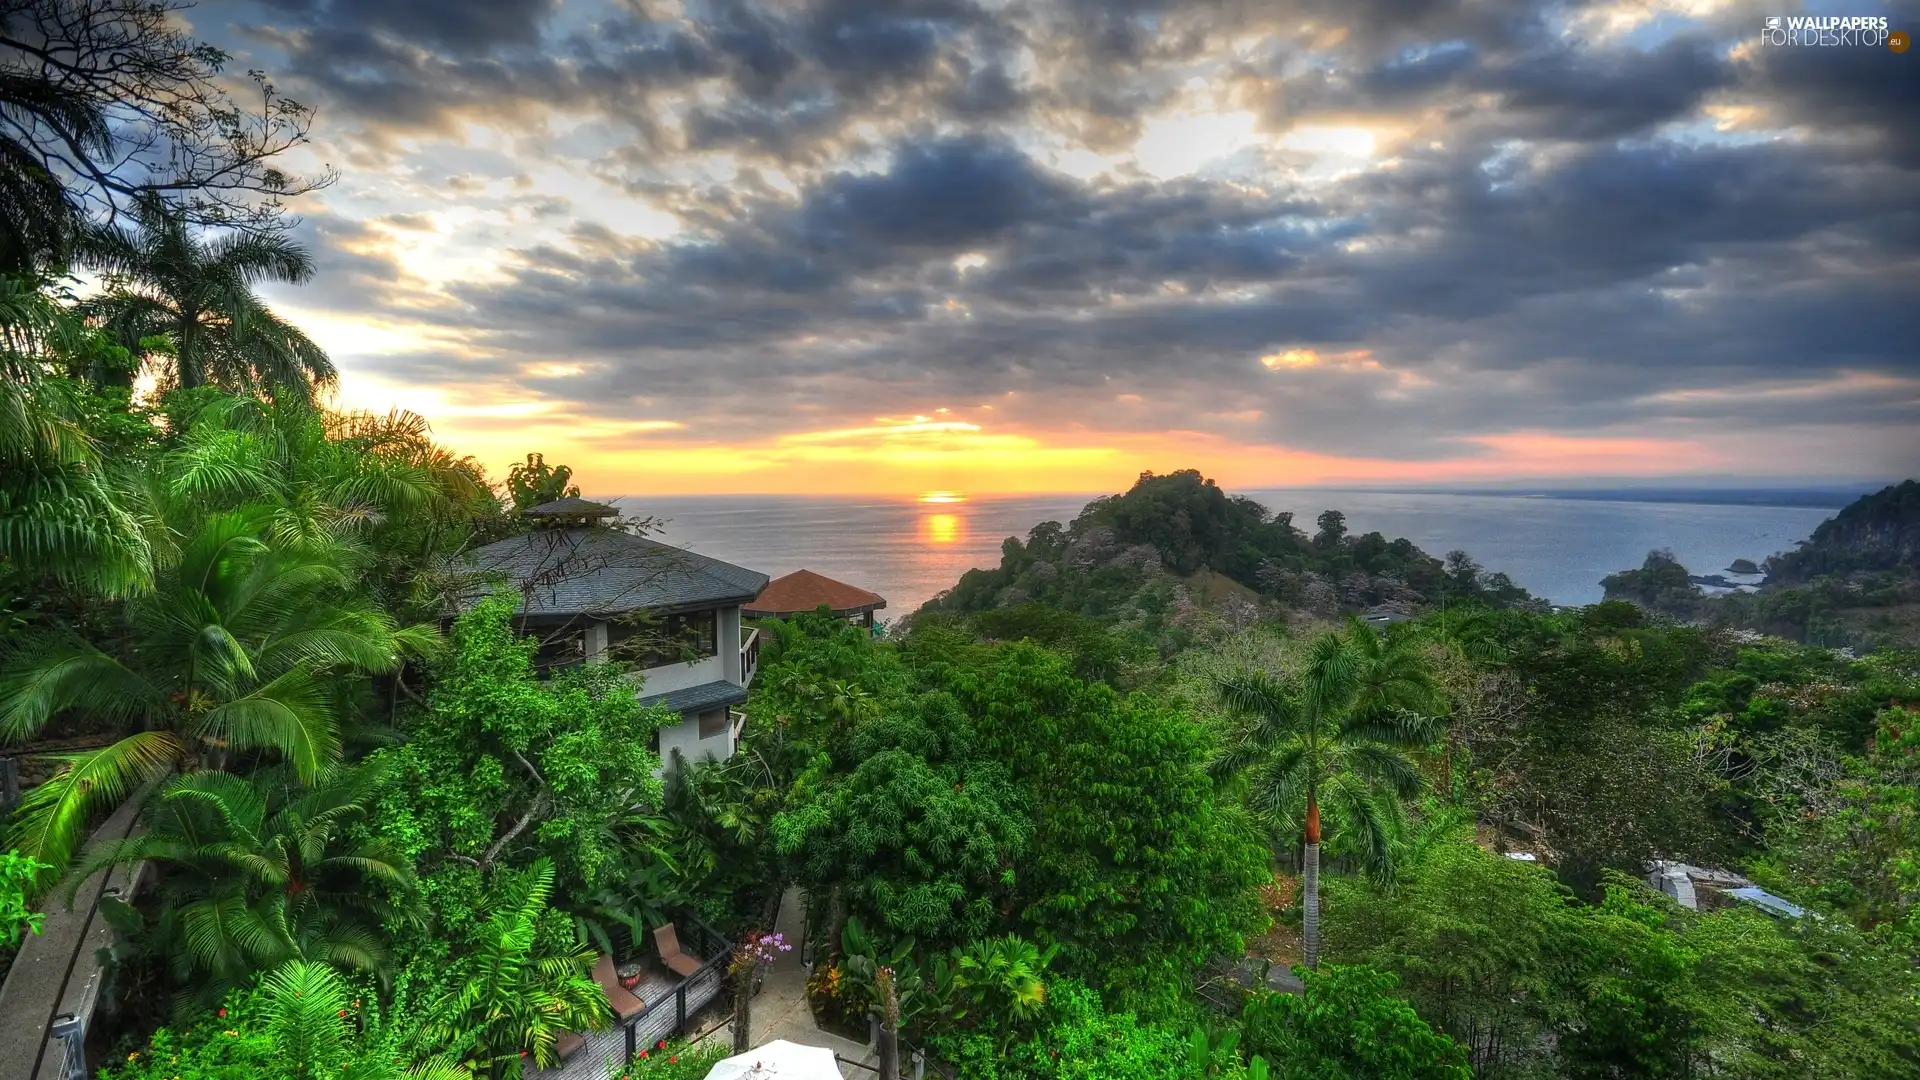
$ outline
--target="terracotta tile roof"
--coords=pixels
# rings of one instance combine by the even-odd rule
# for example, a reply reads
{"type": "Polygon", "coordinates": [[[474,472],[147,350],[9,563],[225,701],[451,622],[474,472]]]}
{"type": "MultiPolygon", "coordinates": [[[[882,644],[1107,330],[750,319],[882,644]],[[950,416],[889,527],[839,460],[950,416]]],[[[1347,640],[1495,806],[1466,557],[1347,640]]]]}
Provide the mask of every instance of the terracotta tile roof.
{"type": "Polygon", "coordinates": [[[742,613],[755,617],[779,616],[814,610],[824,603],[837,613],[848,614],[886,607],[886,600],[876,593],[837,581],[805,569],[801,569],[772,581],[755,600],[745,606],[742,613]]]}

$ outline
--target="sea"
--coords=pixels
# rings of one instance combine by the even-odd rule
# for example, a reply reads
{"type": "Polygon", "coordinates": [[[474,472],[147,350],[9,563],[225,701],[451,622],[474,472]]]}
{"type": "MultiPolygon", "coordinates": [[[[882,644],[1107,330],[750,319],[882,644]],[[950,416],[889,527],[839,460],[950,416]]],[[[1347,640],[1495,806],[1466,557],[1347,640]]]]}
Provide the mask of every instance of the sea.
{"type": "MultiPolygon", "coordinates": [[[[1840,506],[1774,505],[1744,501],[1676,501],[1672,492],[1581,494],[1402,493],[1315,488],[1240,491],[1274,511],[1293,511],[1295,525],[1311,534],[1322,510],[1340,510],[1353,536],[1379,530],[1390,540],[1404,536],[1435,557],[1463,549],[1488,571],[1503,571],[1523,588],[1560,606],[1585,605],[1602,599],[1601,577],[1640,565],[1650,550],[1667,548],[1695,575],[1722,573],[1736,557],[1759,561],[1804,539],[1840,506]]],[[[1023,537],[1040,521],[1071,521],[1094,495],[971,497],[962,501],[924,502],[910,496],[731,495],[613,497],[627,514],[659,518],[661,540],[777,577],[802,568],[879,593],[888,601],[882,619],[903,617],[957,582],[969,568],[998,566],[1005,538],[1023,537]]]]}

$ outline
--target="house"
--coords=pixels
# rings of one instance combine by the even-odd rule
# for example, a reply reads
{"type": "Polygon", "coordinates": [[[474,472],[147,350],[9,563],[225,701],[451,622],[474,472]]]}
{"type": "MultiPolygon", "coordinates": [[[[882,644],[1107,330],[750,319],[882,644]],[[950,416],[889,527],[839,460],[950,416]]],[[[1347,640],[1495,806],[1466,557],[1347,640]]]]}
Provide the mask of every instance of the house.
{"type": "Polygon", "coordinates": [[[874,611],[886,608],[886,600],[876,593],[826,577],[809,570],[802,569],[772,581],[760,595],[743,610],[748,619],[785,617],[801,613],[815,611],[824,604],[833,615],[870,630],[875,624],[874,611]]]}
{"type": "Polygon", "coordinates": [[[468,555],[465,569],[477,579],[461,606],[470,606],[502,578],[520,591],[522,599],[517,625],[522,633],[540,638],[535,664],[543,674],[570,666],[618,660],[632,665],[643,679],[639,692],[642,703],[663,705],[681,714],[681,723],[659,730],[656,747],[665,764],[708,757],[724,760],[733,754],[746,718],[741,710],[757,668],[758,631],[742,626],[742,608],[768,586],[768,575],[655,541],[620,527],[615,507],[572,497],[530,508],[522,513],[539,524],[532,530],[481,547],[468,555]]]}

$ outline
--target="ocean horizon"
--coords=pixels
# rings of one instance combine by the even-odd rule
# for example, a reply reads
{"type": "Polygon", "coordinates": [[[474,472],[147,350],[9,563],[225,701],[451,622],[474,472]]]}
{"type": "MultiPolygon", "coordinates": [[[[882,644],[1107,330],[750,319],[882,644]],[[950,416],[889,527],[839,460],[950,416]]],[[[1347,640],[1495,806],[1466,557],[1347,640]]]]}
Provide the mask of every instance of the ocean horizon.
{"type": "MultiPolygon", "coordinates": [[[[1792,489],[1802,501],[1705,501],[1712,493],[1693,492],[1695,501],[1677,501],[1671,492],[1420,492],[1318,488],[1270,488],[1239,491],[1274,511],[1292,511],[1295,525],[1310,533],[1322,510],[1340,510],[1352,534],[1381,531],[1389,540],[1403,536],[1436,557],[1464,549],[1489,572],[1505,572],[1521,586],[1557,605],[1584,605],[1602,599],[1601,577],[1640,565],[1649,550],[1670,549],[1691,573],[1723,572],[1736,557],[1756,561],[1791,548],[1846,501],[1831,489],[1792,489]],[[1810,491],[1832,493],[1826,505],[1806,505],[1810,491]]],[[[606,497],[629,514],[662,519],[659,540],[777,576],[803,568],[880,593],[888,602],[881,619],[900,619],[955,583],[968,569],[998,566],[1006,537],[1021,537],[1042,521],[1071,521],[1096,494],[973,496],[957,502],[923,502],[912,496],[753,495],[606,497]]],[[[1727,489],[1752,498],[1753,489],[1727,489]]]]}

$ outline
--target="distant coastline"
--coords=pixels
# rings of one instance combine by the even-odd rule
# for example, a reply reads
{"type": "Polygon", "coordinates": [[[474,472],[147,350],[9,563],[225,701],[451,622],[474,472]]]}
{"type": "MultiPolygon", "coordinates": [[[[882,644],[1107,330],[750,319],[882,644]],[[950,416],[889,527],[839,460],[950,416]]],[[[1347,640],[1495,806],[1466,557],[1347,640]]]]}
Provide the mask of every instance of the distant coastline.
{"type": "Polygon", "coordinates": [[[1885,485],[1854,485],[1846,487],[1818,488],[1618,488],[1596,489],[1431,489],[1407,488],[1383,489],[1325,489],[1361,491],[1383,494],[1467,496],[1642,503],[1820,508],[1840,509],[1863,495],[1878,490],[1885,485]]]}

